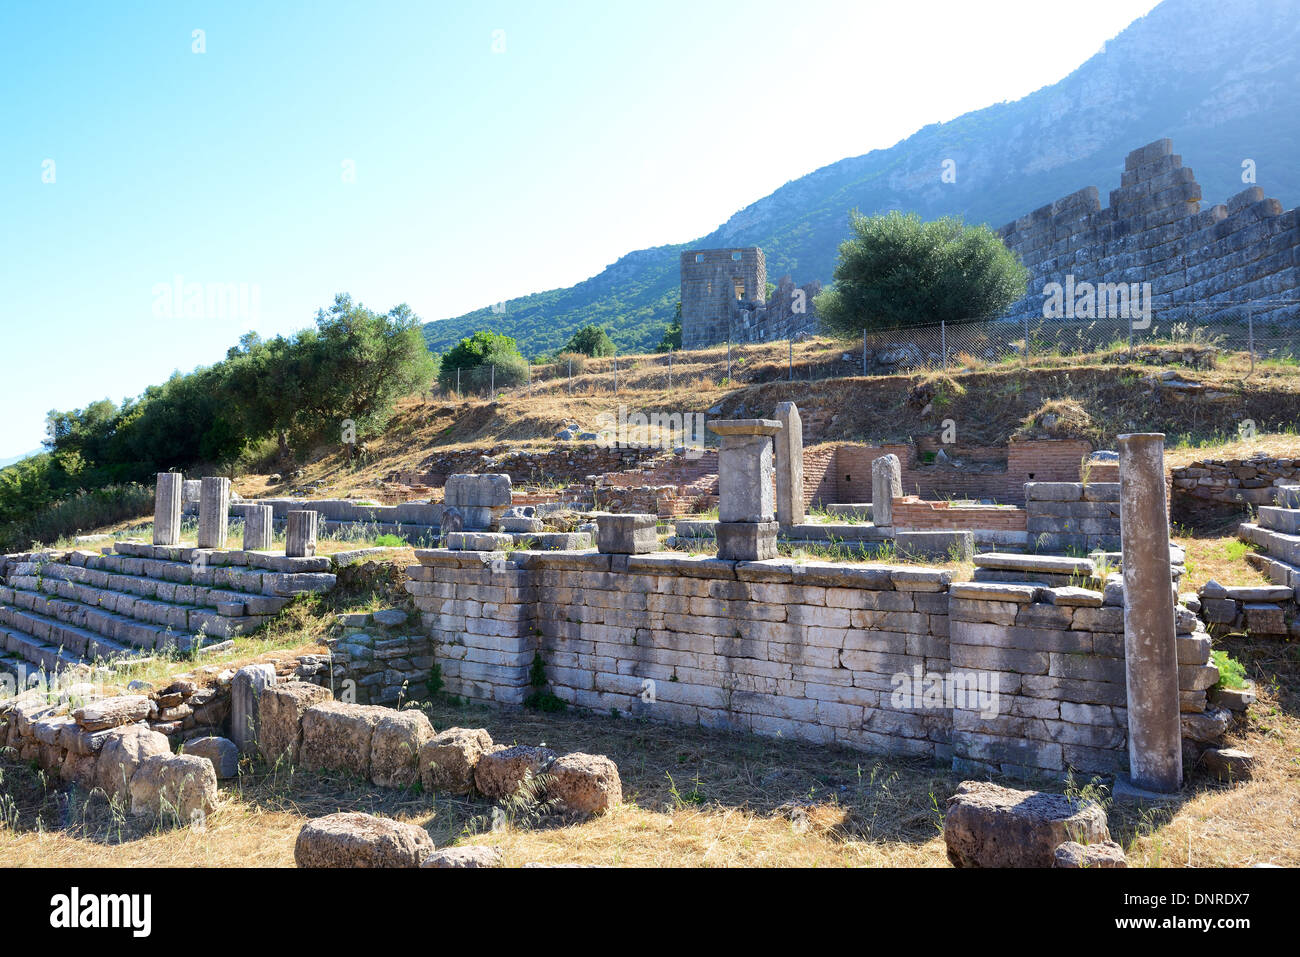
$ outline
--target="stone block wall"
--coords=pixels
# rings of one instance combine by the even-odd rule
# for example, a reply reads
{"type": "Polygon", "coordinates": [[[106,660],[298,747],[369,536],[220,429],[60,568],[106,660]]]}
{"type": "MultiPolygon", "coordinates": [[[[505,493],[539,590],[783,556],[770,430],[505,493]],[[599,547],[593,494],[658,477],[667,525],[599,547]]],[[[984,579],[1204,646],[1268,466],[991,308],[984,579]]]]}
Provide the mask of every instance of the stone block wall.
{"type": "Polygon", "coordinates": [[[1073,551],[1084,553],[1097,549],[1112,551],[1120,549],[1119,482],[1034,482],[1025,484],[1026,507],[1026,526],[1031,546],[1040,551],[1073,551]]]}
{"type": "Polygon", "coordinates": [[[362,704],[396,706],[412,699],[422,700],[428,697],[427,686],[435,662],[432,639],[418,623],[408,623],[406,612],[391,609],[371,614],[351,614],[340,617],[341,634],[328,639],[332,664],[330,679],[333,688],[340,698],[362,704]]]}
{"type": "Polygon", "coordinates": [[[1010,318],[1042,319],[1044,285],[1074,275],[1076,283],[1151,283],[1156,309],[1197,305],[1187,316],[1201,324],[1240,316],[1240,308],[1227,304],[1272,298],[1292,301],[1257,310],[1256,321],[1295,324],[1300,312],[1300,208],[1284,212],[1280,203],[1253,185],[1222,204],[1200,210],[1201,190],[1191,169],[1183,166],[1169,139],[1161,139],[1128,154],[1120,187],[1109,194],[1109,206],[1101,208],[1097,187],[1088,187],[1040,208],[997,230],[1009,248],[1018,254],[1031,273],[1027,296],[1010,309],[1010,318]]]}
{"type": "Polygon", "coordinates": [[[1300,481],[1300,460],[1261,454],[1244,458],[1216,460],[1212,459],[1199,460],[1188,465],[1171,469],[1172,489],[1172,507],[1176,514],[1217,506],[1272,506],[1275,500],[1276,486],[1300,481]]]}
{"type": "MultiPolygon", "coordinates": [[[[1110,772],[1127,763],[1122,592],[995,582],[951,584],[949,572],[937,569],[774,560],[744,563],[666,554],[623,556],[584,552],[516,553],[510,556],[427,550],[408,574],[450,693],[515,705],[528,695],[533,657],[540,655],[551,694],[587,709],[846,745],[869,751],[920,756],[1008,773],[1110,772]],[[985,684],[985,698],[961,699],[944,691],[957,680],[985,684]],[[988,692],[999,696],[990,713],[988,692]]],[[[1208,666],[1209,639],[1194,632],[1195,615],[1179,615],[1181,675],[1185,712],[1201,711],[1218,673],[1208,666]]]]}

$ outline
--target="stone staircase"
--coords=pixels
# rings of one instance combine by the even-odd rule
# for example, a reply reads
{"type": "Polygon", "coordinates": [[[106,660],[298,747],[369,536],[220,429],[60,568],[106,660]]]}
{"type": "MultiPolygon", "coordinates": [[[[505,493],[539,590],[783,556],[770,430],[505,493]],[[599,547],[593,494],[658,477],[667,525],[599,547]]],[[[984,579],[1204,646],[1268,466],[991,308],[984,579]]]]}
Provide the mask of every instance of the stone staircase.
{"type": "Polygon", "coordinates": [[[1263,552],[1246,555],[1247,562],[1268,576],[1274,584],[1292,589],[1296,598],[1300,598],[1300,485],[1283,485],[1276,488],[1276,506],[1260,506],[1258,510],[1258,522],[1244,523],[1239,527],[1239,537],[1263,549],[1263,552]]]}
{"type": "Polygon", "coordinates": [[[265,553],[119,542],[103,553],[83,551],[28,553],[0,557],[0,669],[19,670],[26,664],[52,673],[83,665],[119,667],[161,655],[211,652],[235,637],[250,633],[273,618],[299,593],[328,590],[336,583],[329,557],[291,558],[265,553]]]}

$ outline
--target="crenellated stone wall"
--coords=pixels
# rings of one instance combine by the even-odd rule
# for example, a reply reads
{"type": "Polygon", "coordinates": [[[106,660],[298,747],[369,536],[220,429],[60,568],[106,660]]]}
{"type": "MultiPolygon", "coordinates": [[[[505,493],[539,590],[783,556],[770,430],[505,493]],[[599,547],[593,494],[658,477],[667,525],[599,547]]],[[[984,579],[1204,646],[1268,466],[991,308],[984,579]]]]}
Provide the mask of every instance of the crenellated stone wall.
{"type": "Polygon", "coordinates": [[[1128,153],[1119,188],[1109,193],[1109,206],[1101,207],[1097,187],[1089,186],[1021,217],[996,231],[1031,271],[1027,295],[1010,309],[1008,317],[1032,320],[1043,317],[1044,287],[1073,276],[1076,290],[1079,283],[1150,284],[1156,313],[1200,323],[1239,319],[1243,310],[1226,304],[1273,299],[1291,303],[1256,306],[1256,322],[1294,324],[1300,320],[1300,209],[1284,211],[1280,202],[1253,185],[1222,203],[1201,210],[1201,189],[1190,167],[1185,167],[1167,138],[1128,153]]]}

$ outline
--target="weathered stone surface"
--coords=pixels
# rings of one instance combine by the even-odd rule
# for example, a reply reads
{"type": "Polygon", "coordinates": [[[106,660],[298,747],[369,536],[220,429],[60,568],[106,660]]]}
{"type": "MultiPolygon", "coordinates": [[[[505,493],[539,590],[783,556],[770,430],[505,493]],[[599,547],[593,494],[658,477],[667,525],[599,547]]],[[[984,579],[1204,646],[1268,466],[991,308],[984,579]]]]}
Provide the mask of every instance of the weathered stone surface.
{"type": "Polygon", "coordinates": [[[901,465],[897,456],[892,453],[878,457],[872,461],[872,519],[875,526],[888,527],[893,526],[893,516],[892,505],[893,499],[902,497],[901,465]]]}
{"type": "Polygon", "coordinates": [[[719,522],[724,523],[771,523],[775,516],[774,472],[772,436],[781,430],[781,423],[774,420],[711,420],[706,426],[722,438],[718,454],[718,470],[719,522]]]}
{"type": "Polygon", "coordinates": [[[80,727],[88,731],[94,732],[135,723],[149,716],[150,710],[150,699],[144,696],[127,695],[102,699],[73,710],[72,716],[80,727]]]}
{"type": "Polygon", "coordinates": [[[95,784],[111,798],[128,799],[130,792],[130,782],[143,761],[150,757],[171,754],[169,743],[165,736],[142,725],[130,725],[122,728],[113,729],[101,747],[95,771],[95,784]]]}
{"type": "Polygon", "coordinates": [[[640,554],[658,551],[659,543],[656,531],[657,517],[652,514],[608,514],[597,517],[597,547],[600,552],[614,554],[640,554]]]}
{"type": "Polygon", "coordinates": [[[155,509],[152,539],[154,545],[172,546],[180,544],[183,489],[183,475],[169,472],[156,474],[155,509]]]}
{"type": "Polygon", "coordinates": [[[492,740],[486,729],[449,728],[422,744],[419,757],[419,771],[424,790],[431,792],[446,792],[456,794],[469,794],[474,788],[474,770],[481,756],[494,747],[492,740]]]}
{"type": "Polygon", "coordinates": [[[509,475],[501,473],[491,474],[469,474],[459,473],[448,476],[444,489],[444,504],[449,507],[454,507],[462,510],[482,508],[496,508],[503,509],[511,504],[512,481],[509,475]]]}
{"type": "Polygon", "coordinates": [[[1201,743],[1214,744],[1220,741],[1229,728],[1231,717],[1227,709],[1210,708],[1201,713],[1185,713],[1181,715],[1182,734],[1184,738],[1201,743]]]}
{"type": "Polygon", "coordinates": [[[603,814],[622,801],[622,788],[617,766],[608,757],[583,753],[571,753],[556,759],[546,773],[553,778],[547,788],[548,797],[555,800],[559,810],[585,815],[603,814]]]}
{"type": "Polygon", "coordinates": [[[1209,772],[1218,779],[1226,781],[1241,781],[1250,779],[1253,774],[1254,756],[1244,750],[1233,748],[1209,748],[1202,754],[1202,761],[1209,772]]]}
{"type": "Polygon", "coordinates": [[[1082,844],[1072,841],[1067,841],[1058,846],[1054,853],[1053,866],[1057,868],[1127,868],[1127,861],[1123,849],[1118,843],[1110,841],[1088,844],[1082,844]]]}
{"type": "Polygon", "coordinates": [[[944,825],[944,835],[949,859],[956,867],[1052,867],[1056,847],[1068,840],[1088,844],[1110,840],[1104,810],[1095,804],[1083,804],[1060,795],[1031,791],[1022,791],[982,782],[963,782],[949,800],[944,825]]]}
{"type": "Polygon", "coordinates": [[[301,829],[295,845],[295,863],[300,867],[355,868],[418,867],[435,849],[435,843],[426,831],[416,825],[356,812],[341,812],[310,821],[301,829]]]}
{"type": "Polygon", "coordinates": [[[492,868],[501,866],[503,857],[500,848],[480,845],[468,845],[446,848],[435,851],[424,860],[420,867],[431,868],[492,868]]]}
{"type": "Polygon", "coordinates": [[[546,772],[557,756],[549,748],[521,745],[489,751],[480,756],[474,771],[476,788],[488,800],[499,801],[516,794],[527,779],[534,779],[546,772]]]}
{"type": "Polygon", "coordinates": [[[283,758],[290,764],[298,764],[302,734],[301,722],[302,714],[312,706],[333,699],[329,689],[306,682],[289,682],[267,688],[258,699],[260,729],[258,742],[261,755],[268,764],[274,764],[283,758]]]}
{"type": "Polygon", "coordinates": [[[217,779],[227,779],[235,777],[238,772],[239,755],[237,746],[227,738],[216,736],[207,736],[188,740],[183,747],[184,754],[205,758],[211,762],[217,779]]]}
{"type": "Polygon", "coordinates": [[[716,526],[718,555],[719,559],[731,561],[763,561],[777,558],[779,553],[777,545],[778,523],[770,522],[719,522],[716,526]]]}
{"type": "Polygon", "coordinates": [[[778,523],[783,529],[803,522],[805,518],[803,444],[802,420],[794,402],[781,402],[776,408],[775,417],[783,427],[775,436],[776,512],[778,523]]]}
{"type": "Polygon", "coordinates": [[[370,778],[371,744],[375,727],[390,711],[386,708],[333,701],[328,701],[308,708],[302,715],[302,738],[300,750],[300,764],[310,770],[336,770],[350,772],[366,779],[370,778]]]}
{"type": "Polygon", "coordinates": [[[197,536],[197,547],[201,549],[224,549],[227,543],[231,485],[229,477],[204,477],[201,481],[199,513],[199,526],[197,536]]]}
{"type": "Polygon", "coordinates": [[[434,736],[434,730],[426,715],[422,711],[408,709],[403,711],[390,711],[379,720],[374,729],[371,744],[371,780],[376,786],[400,788],[409,787],[419,779],[419,757],[423,744],[434,736]]]}
{"type": "Polygon", "coordinates": [[[264,551],[272,548],[273,530],[273,508],[269,505],[250,505],[244,508],[243,550],[248,551],[264,551]]]}
{"type": "Polygon", "coordinates": [[[212,812],[215,807],[217,794],[217,779],[212,762],[206,758],[187,754],[175,755],[153,755],[143,761],[131,779],[130,792],[132,813],[138,815],[160,815],[168,819],[174,815],[178,824],[185,825],[212,812]]]}
{"type": "Polygon", "coordinates": [[[319,512],[307,510],[295,510],[287,512],[286,548],[286,557],[292,558],[313,557],[316,553],[319,512]]]}
{"type": "Polygon", "coordinates": [[[256,752],[259,735],[259,702],[261,694],[276,683],[275,667],[270,664],[256,664],[240,668],[233,677],[231,687],[231,703],[230,736],[242,754],[252,754],[256,752]]]}

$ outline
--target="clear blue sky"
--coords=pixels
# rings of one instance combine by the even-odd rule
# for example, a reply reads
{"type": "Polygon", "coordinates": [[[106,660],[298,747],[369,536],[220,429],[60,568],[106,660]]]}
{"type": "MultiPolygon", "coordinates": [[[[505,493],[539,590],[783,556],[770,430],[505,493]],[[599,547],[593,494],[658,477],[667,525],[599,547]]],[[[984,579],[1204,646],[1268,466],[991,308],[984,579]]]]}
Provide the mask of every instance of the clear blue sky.
{"type": "Polygon", "coordinates": [[[1075,5],[1035,0],[910,4],[867,2],[615,2],[244,2],[70,3],[3,0],[0,10],[0,271],[8,301],[0,345],[0,459],[38,448],[47,410],[136,395],[173,372],[216,361],[250,327],[266,335],[302,328],[342,290],[381,312],[404,300],[424,319],[446,318],[492,302],[581,281],[632,249],[698,237],[781,184],[836,160],[890,145],[928,123],[1028,93],[1067,75],[1155,1],[1094,0],[1082,16],[1075,5]],[[183,283],[243,283],[259,292],[257,317],[156,316],[157,287],[183,283]],[[202,30],[205,52],[194,53],[194,30],[202,30]]]}

